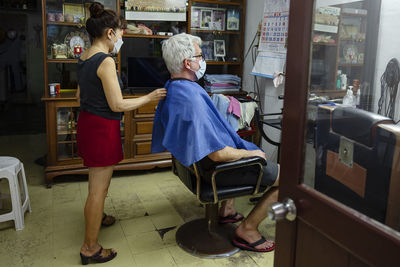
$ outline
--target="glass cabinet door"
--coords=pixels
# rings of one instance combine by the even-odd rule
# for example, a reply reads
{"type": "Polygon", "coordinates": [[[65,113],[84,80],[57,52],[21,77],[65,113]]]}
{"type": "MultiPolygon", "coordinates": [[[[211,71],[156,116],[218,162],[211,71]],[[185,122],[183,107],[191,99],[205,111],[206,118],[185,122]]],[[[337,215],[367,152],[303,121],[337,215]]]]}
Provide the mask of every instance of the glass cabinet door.
{"type": "Polygon", "coordinates": [[[242,7],[240,1],[208,3],[211,1],[193,1],[191,6],[190,15],[190,23],[189,28],[192,35],[198,36],[203,40],[201,48],[207,64],[207,73],[233,73],[241,76],[240,69],[242,58],[243,34],[242,7]]]}
{"type": "Polygon", "coordinates": [[[369,50],[366,56],[366,49],[376,42],[375,37],[372,32],[374,27],[370,27],[374,22],[368,14],[368,3],[365,1],[345,1],[345,3],[336,5],[317,5],[314,16],[312,52],[313,56],[311,64],[310,86],[311,92],[317,95],[323,95],[330,98],[343,97],[349,86],[356,94],[360,87],[372,83],[372,76],[365,64],[368,64],[365,59],[373,60],[376,51],[369,50]]]}
{"type": "Polygon", "coordinates": [[[69,160],[78,158],[77,152],[76,141],[76,131],[77,121],[79,114],[79,108],[69,107],[61,107],[56,109],[57,111],[57,161],[69,160]]]}

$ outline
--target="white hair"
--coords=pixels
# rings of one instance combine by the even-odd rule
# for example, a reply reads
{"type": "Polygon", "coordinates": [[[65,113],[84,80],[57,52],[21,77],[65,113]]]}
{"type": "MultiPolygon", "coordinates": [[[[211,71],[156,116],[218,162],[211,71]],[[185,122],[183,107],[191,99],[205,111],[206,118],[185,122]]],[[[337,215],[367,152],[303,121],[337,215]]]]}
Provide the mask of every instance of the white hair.
{"type": "Polygon", "coordinates": [[[162,42],[162,50],[163,58],[168,69],[172,76],[181,73],[183,66],[183,62],[185,59],[189,59],[194,57],[196,53],[194,43],[198,44],[200,46],[202,41],[199,37],[184,33],[182,33],[173,36],[167,39],[162,42]]]}

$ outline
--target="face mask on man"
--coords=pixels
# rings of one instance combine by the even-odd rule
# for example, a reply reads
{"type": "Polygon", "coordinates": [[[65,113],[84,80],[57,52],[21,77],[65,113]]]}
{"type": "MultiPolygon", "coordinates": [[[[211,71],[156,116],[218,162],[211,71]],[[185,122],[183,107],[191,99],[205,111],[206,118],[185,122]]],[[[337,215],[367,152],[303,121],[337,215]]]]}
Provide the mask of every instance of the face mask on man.
{"type": "Polygon", "coordinates": [[[118,54],[118,53],[120,49],[123,44],[123,42],[122,38],[118,38],[116,34],[113,30],[113,35],[114,33],[115,37],[117,37],[117,40],[114,44],[113,50],[112,53],[117,54],[118,54]]]}
{"type": "Polygon", "coordinates": [[[195,74],[197,78],[197,80],[201,79],[204,75],[206,70],[206,61],[203,59],[201,59],[198,63],[200,67],[199,68],[197,71],[194,71],[192,70],[195,74]]]}

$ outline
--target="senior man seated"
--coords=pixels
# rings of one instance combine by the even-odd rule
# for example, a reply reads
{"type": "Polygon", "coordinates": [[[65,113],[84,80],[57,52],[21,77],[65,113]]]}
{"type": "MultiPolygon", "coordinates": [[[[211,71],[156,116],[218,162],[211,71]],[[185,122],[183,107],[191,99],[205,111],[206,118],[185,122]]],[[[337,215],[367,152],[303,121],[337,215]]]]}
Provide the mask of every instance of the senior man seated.
{"type": "MultiPolygon", "coordinates": [[[[211,163],[236,161],[242,158],[257,156],[266,158],[265,153],[255,145],[240,138],[234,130],[215,107],[208,94],[196,81],[204,75],[206,68],[206,64],[200,48],[201,38],[182,33],[165,40],[162,45],[163,58],[172,77],[165,85],[168,94],[165,99],[160,101],[154,119],[152,143],[152,152],[156,153],[168,150],[182,165],[189,166],[203,159],[211,163]]],[[[237,228],[233,244],[240,248],[260,252],[272,251],[275,246],[274,242],[266,240],[258,231],[258,227],[262,220],[266,218],[268,205],[277,200],[277,190],[272,193],[265,193],[256,206],[237,228]]],[[[237,222],[244,218],[242,214],[235,211],[233,199],[222,203],[219,213],[220,217],[220,223],[237,222]]],[[[268,160],[262,174],[262,186],[277,186],[279,177],[279,165],[268,160]]],[[[241,184],[254,184],[257,178],[255,176],[253,181],[241,181],[241,184]]]]}

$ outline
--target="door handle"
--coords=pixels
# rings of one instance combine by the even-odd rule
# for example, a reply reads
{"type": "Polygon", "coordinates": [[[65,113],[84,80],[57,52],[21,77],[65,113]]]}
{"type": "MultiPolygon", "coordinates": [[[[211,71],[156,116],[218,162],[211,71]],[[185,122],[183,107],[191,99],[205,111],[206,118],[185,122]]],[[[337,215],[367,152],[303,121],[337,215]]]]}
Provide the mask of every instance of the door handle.
{"type": "Polygon", "coordinates": [[[267,212],[268,216],[271,220],[274,220],[279,221],[286,218],[287,220],[292,221],[296,219],[297,210],[295,204],[293,200],[289,198],[285,198],[282,202],[278,202],[272,203],[269,207],[267,212]]]}

